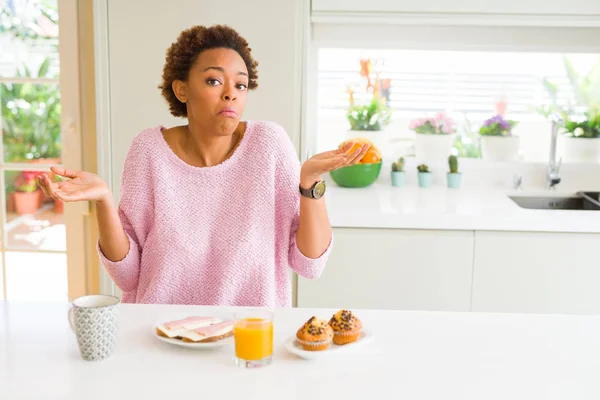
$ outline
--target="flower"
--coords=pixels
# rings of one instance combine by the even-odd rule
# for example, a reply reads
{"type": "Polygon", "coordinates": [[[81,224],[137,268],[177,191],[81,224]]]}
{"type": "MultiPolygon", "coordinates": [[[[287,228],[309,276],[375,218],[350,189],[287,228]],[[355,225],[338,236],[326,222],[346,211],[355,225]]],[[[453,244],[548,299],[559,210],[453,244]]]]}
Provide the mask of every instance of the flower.
{"type": "Polygon", "coordinates": [[[37,181],[37,177],[44,173],[37,171],[24,171],[15,178],[15,189],[20,192],[31,192],[35,191],[38,187],[37,181]]]}
{"type": "Polygon", "coordinates": [[[456,128],[456,124],[454,120],[443,112],[439,112],[434,117],[424,118],[419,118],[411,121],[408,128],[419,134],[451,134],[455,132],[456,128]]]}
{"type": "Polygon", "coordinates": [[[506,121],[502,115],[496,115],[486,120],[485,120],[482,126],[479,131],[480,135],[487,136],[512,136],[512,128],[517,125],[518,121],[507,120],[506,121]]]}

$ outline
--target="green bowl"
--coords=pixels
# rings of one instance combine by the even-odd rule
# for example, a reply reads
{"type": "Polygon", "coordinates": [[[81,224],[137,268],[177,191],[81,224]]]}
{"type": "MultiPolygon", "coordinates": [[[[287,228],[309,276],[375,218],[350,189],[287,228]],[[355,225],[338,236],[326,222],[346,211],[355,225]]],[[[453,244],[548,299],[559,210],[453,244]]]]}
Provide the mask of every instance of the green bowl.
{"type": "Polygon", "coordinates": [[[359,188],[368,186],[374,183],[378,179],[382,165],[381,160],[379,163],[365,164],[357,164],[341,168],[330,172],[330,175],[336,184],[342,187],[359,188]]]}

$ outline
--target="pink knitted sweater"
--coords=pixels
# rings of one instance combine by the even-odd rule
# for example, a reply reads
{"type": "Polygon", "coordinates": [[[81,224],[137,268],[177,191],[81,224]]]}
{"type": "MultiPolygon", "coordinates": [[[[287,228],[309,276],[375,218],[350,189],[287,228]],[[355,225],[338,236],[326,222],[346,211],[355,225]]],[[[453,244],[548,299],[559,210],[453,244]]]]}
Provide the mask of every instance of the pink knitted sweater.
{"type": "Polygon", "coordinates": [[[162,136],[161,126],[148,129],[135,136],[126,157],[122,179],[119,215],[130,241],[130,250],[124,259],[116,262],[108,261],[98,245],[98,252],[109,275],[123,292],[124,303],[146,303],[286,307],[291,306],[291,269],[309,280],[319,277],[326,263],[331,246],[317,259],[306,258],[299,250],[294,239],[299,220],[299,194],[300,164],[294,148],[285,131],[275,123],[248,121],[246,131],[238,147],[230,158],[217,166],[200,168],[189,165],[174,154],[162,136]]]}

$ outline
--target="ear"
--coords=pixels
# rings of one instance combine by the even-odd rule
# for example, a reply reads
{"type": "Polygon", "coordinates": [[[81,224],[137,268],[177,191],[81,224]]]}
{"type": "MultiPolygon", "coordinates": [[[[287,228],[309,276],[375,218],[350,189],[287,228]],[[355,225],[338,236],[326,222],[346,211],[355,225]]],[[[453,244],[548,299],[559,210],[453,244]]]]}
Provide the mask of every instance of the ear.
{"type": "Polygon", "coordinates": [[[174,80],[172,83],[172,89],[175,95],[181,103],[186,103],[187,99],[188,87],[186,82],[179,80],[174,80]]]}

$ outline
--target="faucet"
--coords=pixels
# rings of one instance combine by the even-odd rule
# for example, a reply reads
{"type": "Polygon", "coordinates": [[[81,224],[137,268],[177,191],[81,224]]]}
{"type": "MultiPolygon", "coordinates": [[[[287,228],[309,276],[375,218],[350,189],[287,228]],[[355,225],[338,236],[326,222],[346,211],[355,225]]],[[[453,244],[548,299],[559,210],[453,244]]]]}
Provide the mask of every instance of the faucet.
{"type": "Polygon", "coordinates": [[[549,162],[547,168],[546,179],[547,187],[551,190],[555,190],[556,185],[558,185],[561,181],[559,174],[562,161],[561,157],[558,162],[556,161],[557,145],[558,131],[559,127],[563,122],[562,118],[556,114],[551,115],[551,121],[552,125],[551,130],[551,134],[550,151],[549,162]]]}

